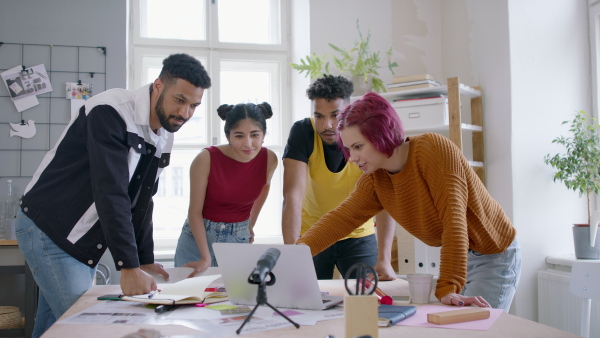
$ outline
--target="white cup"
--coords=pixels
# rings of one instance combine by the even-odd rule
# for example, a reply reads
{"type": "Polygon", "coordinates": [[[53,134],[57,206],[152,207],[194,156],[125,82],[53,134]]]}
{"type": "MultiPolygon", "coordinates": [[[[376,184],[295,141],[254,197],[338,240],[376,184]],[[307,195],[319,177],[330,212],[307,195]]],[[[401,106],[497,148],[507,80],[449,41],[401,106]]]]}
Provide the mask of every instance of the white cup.
{"type": "Polygon", "coordinates": [[[412,303],[423,304],[429,303],[431,293],[433,276],[432,274],[424,273],[416,273],[412,274],[407,274],[407,279],[409,283],[409,289],[412,303]]]}

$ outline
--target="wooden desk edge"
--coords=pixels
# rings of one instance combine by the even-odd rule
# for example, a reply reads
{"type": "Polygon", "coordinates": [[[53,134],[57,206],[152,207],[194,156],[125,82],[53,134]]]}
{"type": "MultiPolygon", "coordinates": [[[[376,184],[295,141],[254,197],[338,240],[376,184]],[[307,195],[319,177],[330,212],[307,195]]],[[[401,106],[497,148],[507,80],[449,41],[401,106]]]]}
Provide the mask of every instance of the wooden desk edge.
{"type": "Polygon", "coordinates": [[[1,240],[0,241],[0,246],[18,246],[18,244],[17,240],[7,240],[3,239],[1,240]]]}

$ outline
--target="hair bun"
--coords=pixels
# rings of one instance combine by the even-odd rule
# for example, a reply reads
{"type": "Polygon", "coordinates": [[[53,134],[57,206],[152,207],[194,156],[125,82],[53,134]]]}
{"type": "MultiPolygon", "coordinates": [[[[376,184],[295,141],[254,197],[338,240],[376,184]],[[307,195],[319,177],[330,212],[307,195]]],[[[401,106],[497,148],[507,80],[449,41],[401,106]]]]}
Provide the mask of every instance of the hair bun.
{"type": "Polygon", "coordinates": [[[272,117],[273,115],[272,109],[269,103],[265,102],[261,103],[256,105],[259,107],[265,118],[266,119],[268,119],[272,117]]]}
{"type": "Polygon", "coordinates": [[[234,107],[233,105],[223,104],[217,108],[217,112],[219,117],[224,121],[226,120],[226,117],[228,113],[232,111],[234,107]]]}

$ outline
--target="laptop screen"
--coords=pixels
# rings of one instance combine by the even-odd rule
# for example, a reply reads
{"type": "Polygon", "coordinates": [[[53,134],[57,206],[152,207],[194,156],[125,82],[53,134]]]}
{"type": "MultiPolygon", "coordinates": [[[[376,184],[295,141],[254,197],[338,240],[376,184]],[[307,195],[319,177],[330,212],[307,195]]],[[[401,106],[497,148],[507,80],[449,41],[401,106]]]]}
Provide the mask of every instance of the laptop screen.
{"type": "Polygon", "coordinates": [[[326,308],[321,295],[309,246],[303,245],[219,243],[214,243],[213,248],[230,301],[235,304],[255,305],[258,285],[249,283],[248,278],[256,266],[259,259],[270,248],[280,249],[280,255],[272,271],[275,278],[274,285],[266,286],[267,302],[276,307],[320,310],[326,308]]]}

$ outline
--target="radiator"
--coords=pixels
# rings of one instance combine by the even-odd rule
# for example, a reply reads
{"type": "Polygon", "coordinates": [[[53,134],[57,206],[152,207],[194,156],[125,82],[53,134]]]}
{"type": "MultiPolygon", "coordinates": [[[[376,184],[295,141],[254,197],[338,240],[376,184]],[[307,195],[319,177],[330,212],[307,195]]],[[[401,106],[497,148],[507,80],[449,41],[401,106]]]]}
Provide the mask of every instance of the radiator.
{"type": "MultiPolygon", "coordinates": [[[[569,288],[570,278],[570,272],[548,269],[538,271],[538,309],[539,323],[578,335],[580,334],[581,315],[583,299],[572,295],[569,288]]],[[[592,301],[590,337],[600,338],[600,301],[592,301]]]]}

